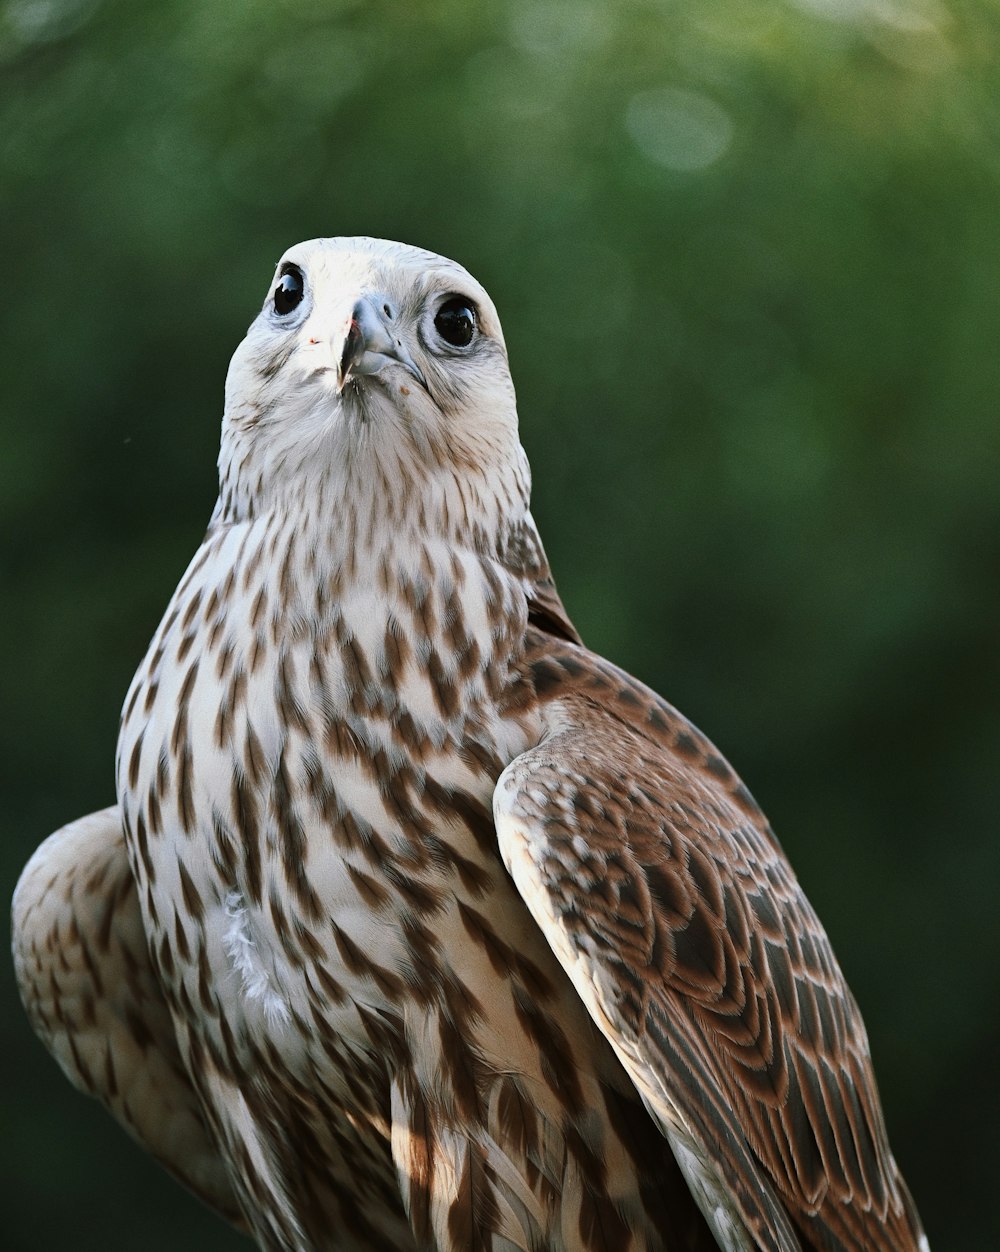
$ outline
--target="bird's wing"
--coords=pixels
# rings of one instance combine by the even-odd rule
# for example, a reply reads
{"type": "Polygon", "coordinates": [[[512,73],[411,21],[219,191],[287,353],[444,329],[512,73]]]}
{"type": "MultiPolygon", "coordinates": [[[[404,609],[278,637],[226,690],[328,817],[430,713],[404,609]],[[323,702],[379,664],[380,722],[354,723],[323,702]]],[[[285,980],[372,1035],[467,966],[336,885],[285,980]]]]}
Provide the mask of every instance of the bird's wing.
{"type": "Polygon", "coordinates": [[[531,666],[546,732],[541,744],[511,762],[495,787],[494,812],[503,859],[529,909],[671,1145],[721,1248],[790,1250],[801,1247],[899,1252],[926,1248],[915,1213],[888,1146],[863,1024],[822,928],[758,807],[714,747],[670,706],[622,671],[572,643],[529,632],[535,651],[531,666]]]}
{"type": "Polygon", "coordinates": [[[24,869],[14,895],[12,913],[13,953],[19,991],[34,1029],[76,1087],[101,1101],[117,1120],[179,1180],[238,1227],[245,1226],[223,1164],[206,1131],[198,1100],[181,1060],[171,1019],[151,965],[134,882],[126,854],[120,810],[113,806],[65,826],[42,843],[24,869]]]}

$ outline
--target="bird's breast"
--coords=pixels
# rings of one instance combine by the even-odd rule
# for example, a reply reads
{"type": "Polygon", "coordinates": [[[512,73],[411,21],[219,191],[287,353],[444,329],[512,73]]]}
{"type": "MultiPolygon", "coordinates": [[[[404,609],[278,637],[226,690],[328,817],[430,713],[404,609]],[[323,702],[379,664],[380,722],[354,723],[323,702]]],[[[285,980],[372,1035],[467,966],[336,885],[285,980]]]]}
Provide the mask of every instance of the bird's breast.
{"type": "Polygon", "coordinates": [[[312,577],[292,538],[252,532],[210,539],[179,588],[127,699],[119,746],[119,790],[151,946],[176,1014],[206,1036],[208,1046],[256,1054],[275,1047],[295,1067],[314,1061],[305,1052],[370,1053],[373,1022],[390,1025],[406,984],[420,983],[420,948],[461,897],[473,899],[500,870],[489,807],[498,772],[537,735],[517,701],[517,643],[525,614],[518,589],[471,557],[424,553],[419,563],[385,562],[365,581],[312,577]]]}

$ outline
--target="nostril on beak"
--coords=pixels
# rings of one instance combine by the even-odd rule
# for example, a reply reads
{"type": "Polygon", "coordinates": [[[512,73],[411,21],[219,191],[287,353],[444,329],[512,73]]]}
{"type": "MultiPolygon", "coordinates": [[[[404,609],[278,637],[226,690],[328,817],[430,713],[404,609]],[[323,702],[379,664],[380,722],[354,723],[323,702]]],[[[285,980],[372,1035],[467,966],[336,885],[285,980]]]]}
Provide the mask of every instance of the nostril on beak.
{"type": "Polygon", "coordinates": [[[394,320],[399,312],[390,301],[378,296],[361,296],[355,302],[349,318],[341,323],[345,328],[337,372],[337,390],[342,392],[348,380],[363,375],[375,375],[392,362],[402,366],[425,387],[423,376],[405,348],[403,340],[395,334],[394,320]]]}

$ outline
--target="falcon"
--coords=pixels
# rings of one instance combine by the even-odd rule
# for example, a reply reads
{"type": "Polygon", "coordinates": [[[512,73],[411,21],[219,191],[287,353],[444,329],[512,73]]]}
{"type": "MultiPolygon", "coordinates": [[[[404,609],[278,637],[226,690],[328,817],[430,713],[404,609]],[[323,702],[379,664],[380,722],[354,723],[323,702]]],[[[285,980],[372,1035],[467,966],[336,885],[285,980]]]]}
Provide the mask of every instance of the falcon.
{"type": "Polygon", "coordinates": [[[125,699],[117,756],[117,804],[66,826],[41,844],[14,894],[14,959],[30,1021],[73,1083],[98,1098],[147,1150],[262,1249],[301,1252],[419,1249],[452,1252],[926,1251],[928,1245],[888,1141],[862,1020],[823,930],[762,812],[713,744],[658,695],[583,645],[558,596],[529,508],[529,480],[503,335],[493,301],[461,265],[416,248],[362,237],[307,241],[287,251],[228,373],[217,507],[125,699]]]}

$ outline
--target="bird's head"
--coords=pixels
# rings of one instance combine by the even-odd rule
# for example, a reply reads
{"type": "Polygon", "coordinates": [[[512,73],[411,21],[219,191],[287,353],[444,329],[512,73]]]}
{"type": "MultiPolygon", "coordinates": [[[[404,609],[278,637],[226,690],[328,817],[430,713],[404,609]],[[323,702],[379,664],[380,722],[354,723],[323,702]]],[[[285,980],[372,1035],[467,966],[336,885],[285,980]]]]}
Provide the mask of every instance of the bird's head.
{"type": "Polygon", "coordinates": [[[483,287],[459,264],[415,247],[370,238],[327,238],[296,244],[281,257],[261,310],[232,359],[226,383],[226,410],[220,463],[223,511],[229,491],[233,516],[291,504],[315,490],[353,499],[357,508],[373,507],[380,496],[388,513],[399,513],[407,496],[414,497],[424,517],[439,502],[446,512],[454,507],[464,488],[479,497],[484,489],[527,502],[527,468],[518,439],[515,397],[497,311],[483,287]]]}

